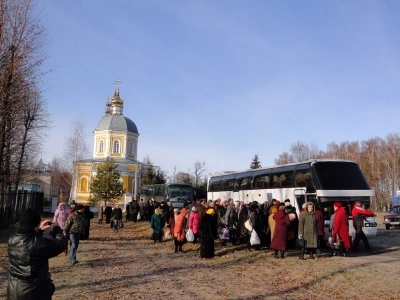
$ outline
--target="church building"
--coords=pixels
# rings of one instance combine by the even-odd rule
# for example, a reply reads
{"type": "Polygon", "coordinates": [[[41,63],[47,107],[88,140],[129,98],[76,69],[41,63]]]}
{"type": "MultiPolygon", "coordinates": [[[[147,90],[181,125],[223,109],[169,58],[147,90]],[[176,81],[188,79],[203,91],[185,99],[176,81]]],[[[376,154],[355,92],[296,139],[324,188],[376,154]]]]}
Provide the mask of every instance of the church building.
{"type": "Polygon", "coordinates": [[[74,169],[72,191],[70,201],[74,200],[78,203],[83,204],[88,204],[89,199],[91,199],[90,186],[91,179],[96,175],[97,165],[103,163],[107,157],[111,157],[116,163],[121,174],[121,179],[125,193],[118,203],[128,203],[140,193],[143,164],[137,161],[138,143],[139,132],[135,123],[130,119],[123,115],[123,101],[120,96],[119,87],[119,82],[117,82],[114,95],[111,99],[107,101],[106,110],[105,114],[98,124],[94,131],[94,136],[93,153],[92,158],[74,162],[74,169]]]}

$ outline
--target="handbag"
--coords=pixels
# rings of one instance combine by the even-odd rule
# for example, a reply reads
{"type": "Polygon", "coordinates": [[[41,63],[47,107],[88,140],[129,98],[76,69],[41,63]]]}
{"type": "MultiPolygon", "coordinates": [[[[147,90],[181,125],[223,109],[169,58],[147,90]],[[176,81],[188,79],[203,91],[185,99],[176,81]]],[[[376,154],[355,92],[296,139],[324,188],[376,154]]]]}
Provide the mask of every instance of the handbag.
{"type": "Polygon", "coordinates": [[[194,240],[194,235],[192,230],[190,229],[189,229],[186,234],[186,240],[189,242],[193,242],[194,240]]]}
{"type": "Polygon", "coordinates": [[[260,244],[260,240],[258,235],[257,234],[255,230],[253,230],[251,234],[250,240],[250,244],[253,245],[258,245],[260,244]]]}
{"type": "Polygon", "coordinates": [[[245,228],[249,231],[251,231],[249,232],[253,231],[253,228],[251,224],[250,220],[247,220],[244,224],[245,228]]]}
{"type": "Polygon", "coordinates": [[[296,241],[296,243],[298,247],[303,249],[307,247],[307,243],[305,239],[304,241],[304,238],[298,238],[296,241]]]}

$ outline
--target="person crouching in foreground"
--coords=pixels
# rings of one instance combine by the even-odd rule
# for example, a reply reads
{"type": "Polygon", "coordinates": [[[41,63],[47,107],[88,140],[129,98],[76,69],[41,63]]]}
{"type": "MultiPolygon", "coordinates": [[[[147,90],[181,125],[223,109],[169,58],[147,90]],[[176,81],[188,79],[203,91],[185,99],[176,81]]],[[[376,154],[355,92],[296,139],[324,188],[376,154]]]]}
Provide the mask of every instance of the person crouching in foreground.
{"type": "Polygon", "coordinates": [[[65,247],[65,238],[59,225],[51,228],[51,221],[47,220],[41,221],[40,215],[31,209],[27,209],[22,213],[16,233],[10,237],[8,242],[9,274],[7,289],[7,299],[12,300],[37,300],[35,299],[47,300],[51,299],[55,289],[49,271],[49,259],[58,255],[64,251],[65,247]],[[46,236],[42,233],[46,231],[46,236]]]}

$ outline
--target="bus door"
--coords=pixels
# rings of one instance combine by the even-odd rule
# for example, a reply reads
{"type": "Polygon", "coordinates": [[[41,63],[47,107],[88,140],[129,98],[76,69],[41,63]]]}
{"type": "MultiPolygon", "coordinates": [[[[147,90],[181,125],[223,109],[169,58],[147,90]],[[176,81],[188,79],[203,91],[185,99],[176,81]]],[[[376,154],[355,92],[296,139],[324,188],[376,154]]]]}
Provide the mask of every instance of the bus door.
{"type": "Polygon", "coordinates": [[[300,212],[304,203],[306,203],[306,190],[304,189],[295,189],[294,192],[295,204],[295,208],[297,205],[297,211],[300,212]]]}

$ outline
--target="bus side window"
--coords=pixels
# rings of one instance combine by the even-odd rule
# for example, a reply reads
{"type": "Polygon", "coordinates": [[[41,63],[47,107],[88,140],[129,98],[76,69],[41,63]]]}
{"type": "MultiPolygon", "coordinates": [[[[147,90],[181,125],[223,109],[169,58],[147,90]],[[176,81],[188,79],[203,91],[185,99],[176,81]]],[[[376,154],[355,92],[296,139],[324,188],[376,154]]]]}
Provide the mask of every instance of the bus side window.
{"type": "Polygon", "coordinates": [[[305,202],[305,195],[296,195],[296,200],[299,211],[301,211],[302,207],[305,202]]]}

